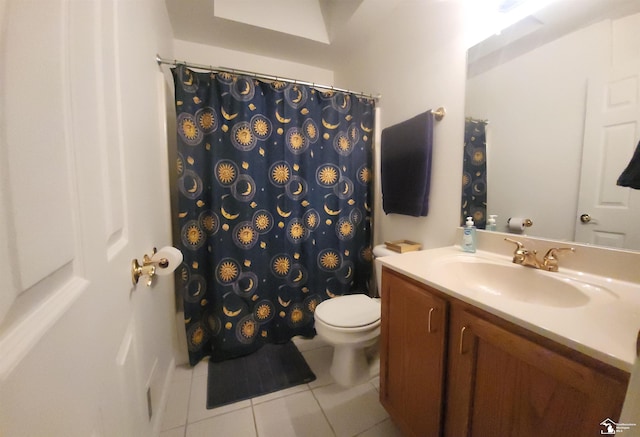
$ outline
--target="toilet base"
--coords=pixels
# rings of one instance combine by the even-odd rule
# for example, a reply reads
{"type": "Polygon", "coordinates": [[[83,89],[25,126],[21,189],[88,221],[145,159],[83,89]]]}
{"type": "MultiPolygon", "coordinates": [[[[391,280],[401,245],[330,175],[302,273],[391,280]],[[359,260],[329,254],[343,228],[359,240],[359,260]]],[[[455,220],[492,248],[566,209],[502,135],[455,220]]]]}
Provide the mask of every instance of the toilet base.
{"type": "MultiPolygon", "coordinates": [[[[333,357],[330,369],[330,373],[334,380],[341,386],[348,387],[360,384],[368,381],[373,376],[367,355],[367,349],[363,347],[357,348],[346,346],[334,345],[333,357]]],[[[374,369],[373,373],[377,373],[374,369]]]]}

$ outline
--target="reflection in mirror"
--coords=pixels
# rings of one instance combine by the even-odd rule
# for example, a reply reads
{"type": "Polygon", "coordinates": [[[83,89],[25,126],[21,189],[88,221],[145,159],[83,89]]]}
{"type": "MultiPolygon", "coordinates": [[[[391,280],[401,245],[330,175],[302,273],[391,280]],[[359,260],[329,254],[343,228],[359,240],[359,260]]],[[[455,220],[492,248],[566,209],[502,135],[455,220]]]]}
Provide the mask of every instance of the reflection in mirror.
{"type": "Polygon", "coordinates": [[[532,236],[636,250],[640,250],[640,234],[637,230],[637,219],[640,215],[640,191],[616,186],[616,179],[629,162],[640,136],[640,0],[557,0],[545,8],[469,49],[465,115],[469,118],[486,121],[486,214],[497,214],[497,230],[506,232],[508,217],[526,217],[534,222],[525,232],[532,236]]]}
{"type": "Polygon", "coordinates": [[[487,216],[487,181],[486,170],[487,166],[486,153],[486,121],[469,118],[465,119],[462,190],[462,212],[459,224],[464,225],[467,217],[472,217],[476,227],[480,229],[485,229],[487,216]]]}

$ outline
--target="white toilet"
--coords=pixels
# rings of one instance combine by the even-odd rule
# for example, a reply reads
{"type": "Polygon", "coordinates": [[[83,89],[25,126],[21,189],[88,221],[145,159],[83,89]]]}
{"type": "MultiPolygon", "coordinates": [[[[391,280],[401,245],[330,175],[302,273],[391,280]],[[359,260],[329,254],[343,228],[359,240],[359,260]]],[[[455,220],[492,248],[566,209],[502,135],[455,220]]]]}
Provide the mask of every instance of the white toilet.
{"type": "MultiPolygon", "coordinates": [[[[380,299],[370,297],[364,294],[351,294],[323,301],[315,308],[315,326],[318,336],[326,342],[334,347],[333,359],[331,364],[330,373],[337,383],[344,386],[352,386],[365,381],[376,374],[375,370],[371,373],[369,361],[366,354],[366,349],[376,344],[379,338],[380,332],[381,306],[380,299]]],[[[384,244],[375,247],[373,251],[374,257],[381,257],[398,253],[388,250],[384,244]]],[[[380,288],[381,273],[376,270],[376,283],[380,288]]]]}

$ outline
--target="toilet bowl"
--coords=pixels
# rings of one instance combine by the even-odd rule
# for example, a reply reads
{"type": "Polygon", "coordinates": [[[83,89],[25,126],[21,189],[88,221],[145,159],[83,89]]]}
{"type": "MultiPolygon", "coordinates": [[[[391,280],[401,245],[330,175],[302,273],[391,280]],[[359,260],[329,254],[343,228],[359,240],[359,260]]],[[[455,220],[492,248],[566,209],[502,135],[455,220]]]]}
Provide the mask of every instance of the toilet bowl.
{"type": "MultiPolygon", "coordinates": [[[[326,342],[334,347],[333,357],[330,372],[335,381],[342,386],[352,386],[366,381],[376,374],[376,363],[372,372],[370,368],[372,364],[367,357],[366,350],[377,344],[380,333],[381,306],[380,299],[372,298],[364,294],[351,294],[337,297],[323,301],[315,308],[315,326],[318,336],[326,342]]],[[[376,257],[384,256],[397,253],[388,250],[383,244],[375,247],[373,252],[376,257]]],[[[376,279],[379,285],[380,275],[376,274],[376,279]]]]}

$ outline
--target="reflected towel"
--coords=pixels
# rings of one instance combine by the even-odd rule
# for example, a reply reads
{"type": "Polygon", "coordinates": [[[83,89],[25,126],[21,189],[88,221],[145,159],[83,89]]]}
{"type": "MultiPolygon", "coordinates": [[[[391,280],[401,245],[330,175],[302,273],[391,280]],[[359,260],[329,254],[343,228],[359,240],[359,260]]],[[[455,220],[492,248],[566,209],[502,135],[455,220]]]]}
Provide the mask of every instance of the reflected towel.
{"type": "Polygon", "coordinates": [[[639,142],[629,164],[619,177],[617,181],[617,185],[636,189],[640,189],[640,142],[639,142]]]}
{"type": "Polygon", "coordinates": [[[434,117],[430,110],[408,120],[384,129],[381,135],[381,181],[384,211],[388,214],[393,213],[415,216],[427,216],[430,184],[433,130],[434,117]]]}

